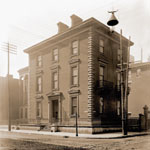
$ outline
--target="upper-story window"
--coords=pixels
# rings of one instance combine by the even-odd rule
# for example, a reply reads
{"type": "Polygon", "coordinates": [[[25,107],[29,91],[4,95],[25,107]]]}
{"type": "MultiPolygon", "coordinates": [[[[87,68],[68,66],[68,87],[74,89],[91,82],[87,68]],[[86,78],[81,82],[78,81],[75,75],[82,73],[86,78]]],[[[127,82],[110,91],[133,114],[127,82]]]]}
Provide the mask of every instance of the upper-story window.
{"type": "Polygon", "coordinates": [[[118,49],[117,54],[117,60],[120,61],[121,61],[121,51],[122,50],[118,49]]]}
{"type": "Polygon", "coordinates": [[[73,41],[72,44],[72,55],[77,55],[78,53],[78,41],[76,40],[77,41],[73,41]]]}
{"type": "Polygon", "coordinates": [[[102,87],[103,87],[104,83],[104,66],[100,66],[99,69],[99,86],[102,87]]]}
{"type": "Polygon", "coordinates": [[[56,71],[52,73],[52,88],[55,89],[53,90],[58,89],[58,72],[56,71]]]}
{"type": "Polygon", "coordinates": [[[78,67],[77,66],[73,66],[71,69],[71,77],[72,75],[71,80],[71,84],[74,85],[78,85],[78,67]]]}
{"type": "Polygon", "coordinates": [[[56,61],[57,63],[58,59],[58,49],[53,49],[53,61],[56,61]]]}
{"type": "Polygon", "coordinates": [[[37,78],[37,92],[42,92],[42,78],[43,77],[39,76],[37,78]]]}
{"type": "Polygon", "coordinates": [[[100,53],[104,53],[104,41],[100,39],[99,42],[99,51],[100,53]]]}
{"type": "Polygon", "coordinates": [[[38,56],[37,57],[37,67],[41,67],[42,65],[42,56],[40,55],[38,56]]]}

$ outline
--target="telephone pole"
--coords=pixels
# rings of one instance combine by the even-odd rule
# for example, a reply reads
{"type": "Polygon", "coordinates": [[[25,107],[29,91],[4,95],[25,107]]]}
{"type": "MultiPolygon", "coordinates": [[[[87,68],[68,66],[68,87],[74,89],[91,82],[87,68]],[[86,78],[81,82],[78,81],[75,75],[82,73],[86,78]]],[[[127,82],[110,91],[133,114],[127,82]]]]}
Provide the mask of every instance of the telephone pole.
{"type": "Polygon", "coordinates": [[[7,96],[8,94],[8,131],[11,131],[11,106],[10,91],[10,82],[9,78],[10,74],[10,54],[17,54],[17,50],[16,52],[17,47],[15,45],[11,44],[8,42],[9,43],[4,43],[2,46],[1,51],[3,51],[7,52],[8,56],[7,54],[8,59],[8,63],[7,74],[7,80],[8,92],[7,96]]]}

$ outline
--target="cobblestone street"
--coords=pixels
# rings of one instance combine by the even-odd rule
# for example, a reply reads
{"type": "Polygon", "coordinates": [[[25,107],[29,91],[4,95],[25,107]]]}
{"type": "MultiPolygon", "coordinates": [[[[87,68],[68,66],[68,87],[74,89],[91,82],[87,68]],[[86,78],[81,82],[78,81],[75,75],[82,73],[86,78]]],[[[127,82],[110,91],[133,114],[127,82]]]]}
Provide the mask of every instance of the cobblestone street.
{"type": "Polygon", "coordinates": [[[32,134],[18,133],[0,132],[0,150],[23,150],[27,149],[32,150],[52,150],[50,149],[57,150],[70,150],[74,149],[79,150],[83,150],[87,149],[94,150],[149,150],[150,146],[150,137],[149,135],[145,136],[139,136],[127,138],[115,139],[93,139],[79,138],[71,137],[67,138],[58,136],[38,135],[32,134]]]}

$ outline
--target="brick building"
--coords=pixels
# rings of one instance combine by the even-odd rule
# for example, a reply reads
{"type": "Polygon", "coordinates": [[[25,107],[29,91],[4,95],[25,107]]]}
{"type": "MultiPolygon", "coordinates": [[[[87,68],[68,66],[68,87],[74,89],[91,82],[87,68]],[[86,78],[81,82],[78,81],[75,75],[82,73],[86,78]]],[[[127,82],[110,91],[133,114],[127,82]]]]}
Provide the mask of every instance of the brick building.
{"type": "MultiPolygon", "coordinates": [[[[16,123],[16,120],[20,119],[19,118],[19,93],[18,95],[19,87],[19,80],[14,78],[10,74],[9,80],[9,84],[10,94],[9,92],[10,101],[11,105],[10,103],[11,110],[10,108],[11,114],[10,112],[11,116],[12,124],[16,123]]],[[[8,106],[8,78],[6,77],[0,77],[0,124],[8,124],[8,109],[9,111],[8,106]]]]}
{"type": "MultiPolygon", "coordinates": [[[[119,63],[121,54],[119,48],[120,35],[117,32],[111,33],[109,28],[97,20],[93,18],[84,21],[76,15],[72,15],[71,18],[72,24],[70,28],[65,24],[61,22],[58,23],[58,34],[23,51],[29,54],[29,94],[28,113],[29,123],[37,123],[53,125],[57,125],[60,131],[75,131],[75,115],[77,112],[78,118],[79,132],[83,132],[94,133],[103,131],[106,127],[110,126],[109,131],[121,123],[120,85],[120,73],[116,71],[118,70],[117,64],[119,63]]],[[[128,40],[123,36],[123,59],[126,61],[128,40]]]]}
{"type": "Polygon", "coordinates": [[[18,71],[20,79],[19,80],[19,123],[28,123],[28,101],[29,97],[28,99],[29,93],[28,95],[29,86],[28,88],[29,80],[28,81],[29,74],[28,67],[24,67],[26,68],[23,68],[18,71]]]}
{"type": "Polygon", "coordinates": [[[143,113],[143,108],[146,104],[150,109],[150,92],[149,88],[150,82],[150,62],[143,62],[145,63],[140,62],[138,63],[132,63],[130,67],[131,67],[131,69],[129,73],[129,79],[131,90],[129,97],[129,102],[128,108],[129,106],[129,112],[131,112],[131,116],[137,117],[140,113],[143,113]]]}

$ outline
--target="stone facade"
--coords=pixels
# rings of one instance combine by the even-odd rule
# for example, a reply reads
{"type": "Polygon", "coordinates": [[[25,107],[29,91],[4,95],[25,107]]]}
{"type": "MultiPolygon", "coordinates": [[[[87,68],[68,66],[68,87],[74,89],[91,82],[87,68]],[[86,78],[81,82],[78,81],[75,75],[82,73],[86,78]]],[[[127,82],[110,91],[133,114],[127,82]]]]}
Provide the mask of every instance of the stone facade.
{"type": "MultiPolygon", "coordinates": [[[[116,96],[116,92],[117,76],[117,65],[118,63],[117,58],[119,46],[119,34],[115,32],[111,33],[108,27],[93,18],[84,21],[74,14],[72,22],[78,21],[78,23],[67,29],[59,29],[60,32],[54,36],[44,41],[25,50],[25,52],[29,54],[29,97],[28,110],[30,123],[42,124],[57,125],[60,131],[75,131],[75,114],[77,114],[79,128],[79,132],[83,132],[94,133],[103,131],[104,125],[110,125],[112,128],[119,123],[121,114],[117,114],[118,108],[120,111],[120,105],[118,106],[118,101],[120,101],[120,97],[116,96]],[[102,53],[99,51],[100,47],[99,41],[101,40],[102,53]],[[103,73],[100,73],[100,65],[103,73]],[[102,81],[98,80],[102,77],[102,81]]],[[[128,40],[123,37],[123,57],[126,61],[127,44],[128,40]]]]}

